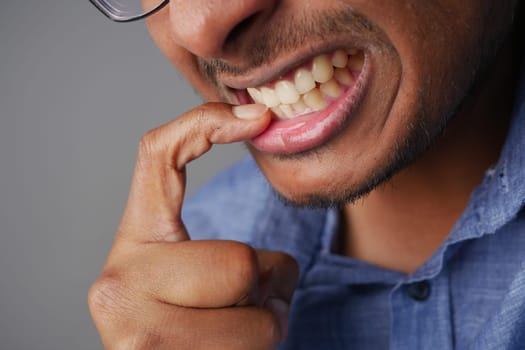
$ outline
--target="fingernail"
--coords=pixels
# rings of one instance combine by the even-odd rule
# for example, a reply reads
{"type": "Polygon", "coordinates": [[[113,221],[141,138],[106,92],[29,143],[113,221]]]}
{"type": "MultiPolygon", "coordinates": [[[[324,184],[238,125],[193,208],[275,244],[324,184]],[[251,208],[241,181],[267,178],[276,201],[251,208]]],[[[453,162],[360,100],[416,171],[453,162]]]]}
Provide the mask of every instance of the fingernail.
{"type": "Polygon", "coordinates": [[[279,321],[281,328],[282,334],[284,339],[286,339],[288,331],[288,325],[289,305],[287,302],[281,299],[273,297],[269,297],[264,303],[264,307],[270,311],[276,316],[279,321]]]}
{"type": "Polygon", "coordinates": [[[263,115],[267,111],[268,107],[263,104],[248,104],[242,105],[233,106],[232,111],[237,118],[249,120],[251,119],[255,119],[263,115]]]}

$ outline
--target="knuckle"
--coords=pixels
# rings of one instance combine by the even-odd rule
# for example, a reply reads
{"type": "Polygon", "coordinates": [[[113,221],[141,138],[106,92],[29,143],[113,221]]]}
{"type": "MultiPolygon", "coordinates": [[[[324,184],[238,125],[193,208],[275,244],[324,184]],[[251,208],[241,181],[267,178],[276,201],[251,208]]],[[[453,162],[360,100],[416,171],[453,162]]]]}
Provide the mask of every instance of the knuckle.
{"type": "Polygon", "coordinates": [[[115,314],[121,303],[125,294],[123,290],[124,288],[119,278],[114,275],[111,276],[107,275],[101,277],[95,281],[89,290],[88,295],[88,305],[92,314],[95,319],[103,318],[107,315],[115,314]]]}
{"type": "Polygon", "coordinates": [[[147,324],[152,321],[144,319],[145,311],[145,304],[137,299],[134,290],[127,287],[126,282],[122,275],[112,272],[104,272],[93,284],[88,293],[88,303],[94,322],[104,336],[107,349],[116,350],[137,350],[156,349],[162,344],[163,339],[156,329],[147,324]]]}
{"type": "Polygon", "coordinates": [[[224,124],[220,117],[222,113],[218,113],[218,105],[214,103],[208,103],[203,105],[202,105],[192,111],[191,118],[185,119],[183,120],[188,122],[189,129],[189,133],[193,139],[199,138],[199,136],[203,135],[205,139],[209,140],[213,142],[216,137],[220,132],[224,125],[224,124]]]}
{"type": "Polygon", "coordinates": [[[184,136],[187,140],[204,142],[207,137],[202,137],[203,133],[205,135],[207,131],[207,124],[209,124],[208,112],[202,108],[198,108],[191,113],[191,117],[185,118],[181,118],[180,122],[181,126],[181,130],[185,130],[184,136]]]}
{"type": "Polygon", "coordinates": [[[140,159],[149,158],[158,151],[159,137],[159,129],[152,129],[144,134],[141,138],[139,142],[138,153],[140,159]]]}
{"type": "Polygon", "coordinates": [[[210,114],[209,108],[205,105],[198,108],[197,107],[191,117],[192,124],[196,127],[202,126],[203,125],[207,122],[209,118],[208,117],[210,114]]]}

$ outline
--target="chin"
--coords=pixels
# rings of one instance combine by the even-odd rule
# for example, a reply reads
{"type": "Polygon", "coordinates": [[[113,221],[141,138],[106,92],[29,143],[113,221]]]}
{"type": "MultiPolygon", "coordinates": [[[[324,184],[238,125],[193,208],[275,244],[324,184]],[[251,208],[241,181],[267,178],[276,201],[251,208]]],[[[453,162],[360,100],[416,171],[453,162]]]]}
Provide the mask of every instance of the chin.
{"type": "Polygon", "coordinates": [[[354,139],[342,130],[340,135],[331,142],[323,146],[309,152],[284,156],[262,153],[253,148],[249,148],[260,169],[280,198],[285,204],[301,207],[318,208],[341,207],[364,197],[379,186],[387,182],[399,172],[407,167],[419,158],[433,143],[442,133],[446,124],[445,120],[429,125],[427,117],[421,114],[414,113],[413,119],[417,121],[410,123],[411,127],[405,129],[407,133],[395,135],[393,140],[384,141],[389,147],[382,147],[378,141],[378,147],[370,150],[371,153],[354,152],[347,139],[354,139]]]}

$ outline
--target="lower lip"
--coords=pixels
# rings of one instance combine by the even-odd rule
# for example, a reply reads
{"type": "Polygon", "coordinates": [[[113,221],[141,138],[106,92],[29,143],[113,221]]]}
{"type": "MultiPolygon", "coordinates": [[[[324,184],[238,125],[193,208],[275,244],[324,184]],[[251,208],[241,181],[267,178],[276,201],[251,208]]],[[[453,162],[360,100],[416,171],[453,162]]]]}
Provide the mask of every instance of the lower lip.
{"type": "Polygon", "coordinates": [[[344,94],[334,101],[325,109],[319,112],[315,112],[288,120],[278,120],[272,121],[267,129],[262,133],[251,140],[250,143],[257,149],[264,152],[278,154],[290,154],[304,152],[316,148],[330,140],[348,121],[354,113],[364,96],[369,78],[369,65],[366,58],[363,67],[354,85],[347,90],[344,94]]]}

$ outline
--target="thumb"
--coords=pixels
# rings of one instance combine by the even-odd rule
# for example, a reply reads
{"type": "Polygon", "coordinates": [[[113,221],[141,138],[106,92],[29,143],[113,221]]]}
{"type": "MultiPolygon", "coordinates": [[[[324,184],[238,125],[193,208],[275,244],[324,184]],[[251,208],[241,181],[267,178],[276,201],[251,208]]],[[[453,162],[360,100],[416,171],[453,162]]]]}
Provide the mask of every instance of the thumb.
{"type": "Polygon", "coordinates": [[[283,337],[286,337],[288,329],[288,321],[289,309],[294,291],[296,286],[299,274],[299,268],[297,262],[289,255],[280,252],[264,251],[257,251],[260,276],[259,283],[259,304],[273,313],[279,323],[283,337]]]}
{"type": "Polygon", "coordinates": [[[185,164],[207,152],[213,144],[221,144],[249,140],[264,131],[270,122],[270,114],[265,106],[259,104],[235,106],[219,103],[208,103],[191,110],[180,117],[160,127],[149,132],[141,139],[127,206],[118,233],[125,238],[143,242],[188,240],[189,237],[181,221],[181,211],[185,188],[185,164]]]}

